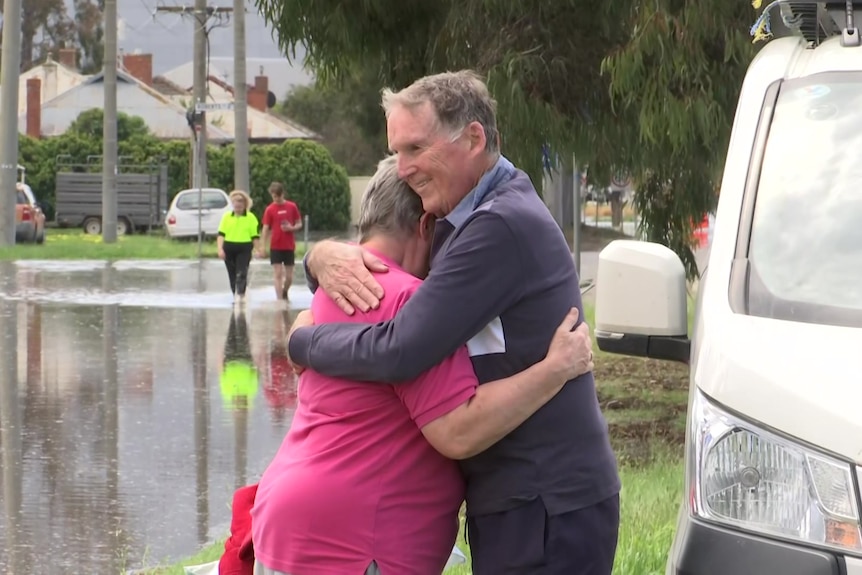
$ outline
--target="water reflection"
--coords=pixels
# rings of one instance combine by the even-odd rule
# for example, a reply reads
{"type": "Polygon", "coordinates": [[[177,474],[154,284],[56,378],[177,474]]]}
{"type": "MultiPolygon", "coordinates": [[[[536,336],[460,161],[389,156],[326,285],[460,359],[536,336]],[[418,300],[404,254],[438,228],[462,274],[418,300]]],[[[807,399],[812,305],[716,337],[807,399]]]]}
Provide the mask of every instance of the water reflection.
{"type": "Polygon", "coordinates": [[[220,388],[225,407],[233,414],[234,439],[235,489],[246,484],[246,463],[248,416],[248,412],[258,391],[258,371],[252,359],[248,333],[248,324],[244,311],[236,310],[231,316],[221,361],[220,380],[220,388]]]}
{"type": "Polygon", "coordinates": [[[0,530],[0,573],[116,573],[140,566],[146,557],[151,564],[188,555],[199,546],[224,535],[229,525],[229,503],[235,487],[256,481],[279,446],[292,416],[296,381],[286,366],[281,340],[294,315],[264,298],[271,290],[266,278],[256,280],[248,312],[234,315],[228,295],[200,267],[120,266],[17,266],[0,262],[0,431],[4,521],[0,530]],[[239,384],[225,385],[224,368],[239,365],[243,369],[239,384]],[[159,289],[160,305],[149,306],[159,289]]]}
{"type": "Polygon", "coordinates": [[[274,421],[283,422],[296,406],[297,394],[297,379],[290,366],[284,341],[293,319],[287,310],[273,314],[273,322],[272,335],[266,349],[262,349],[257,363],[263,368],[263,391],[274,421]]]}
{"type": "MultiPolygon", "coordinates": [[[[15,304],[0,300],[0,331],[8,345],[0,346],[0,408],[0,446],[2,453],[3,508],[5,517],[4,532],[9,534],[4,544],[7,560],[7,571],[11,573],[24,573],[27,560],[25,556],[26,550],[30,545],[26,538],[22,522],[22,460],[21,421],[17,380],[17,316],[15,304]]],[[[4,278],[0,276],[5,288],[14,288],[15,277],[4,278]]]]}
{"type": "Polygon", "coordinates": [[[193,396],[196,479],[196,486],[197,542],[200,547],[207,541],[209,528],[208,478],[208,458],[209,446],[208,437],[210,413],[209,407],[206,372],[207,368],[207,316],[203,310],[197,309],[192,311],[192,337],[191,354],[194,388],[193,396]]]}

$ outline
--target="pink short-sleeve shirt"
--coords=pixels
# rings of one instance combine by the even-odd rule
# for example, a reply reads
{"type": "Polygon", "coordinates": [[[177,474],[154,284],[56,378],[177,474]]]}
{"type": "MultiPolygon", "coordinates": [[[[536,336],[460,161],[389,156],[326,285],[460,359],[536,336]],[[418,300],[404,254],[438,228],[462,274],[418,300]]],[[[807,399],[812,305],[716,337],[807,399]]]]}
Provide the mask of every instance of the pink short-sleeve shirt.
{"type": "MultiPolygon", "coordinates": [[[[299,382],[298,403],[292,426],[275,457],[261,478],[252,512],[253,540],[256,558],[272,570],[299,575],[361,575],[372,560],[376,561],[383,575],[424,575],[441,572],[457,535],[457,514],[464,496],[464,481],[457,464],[438,453],[421,434],[421,427],[460,406],[474,396],[478,383],[465,346],[413,382],[396,385],[352,382],[328,377],[307,369],[299,382]]],[[[421,281],[387,260],[389,271],[376,277],[386,292],[379,309],[347,316],[319,289],[313,298],[312,310],[316,323],[341,322],[375,323],[391,319],[419,286],[421,281]]]]}

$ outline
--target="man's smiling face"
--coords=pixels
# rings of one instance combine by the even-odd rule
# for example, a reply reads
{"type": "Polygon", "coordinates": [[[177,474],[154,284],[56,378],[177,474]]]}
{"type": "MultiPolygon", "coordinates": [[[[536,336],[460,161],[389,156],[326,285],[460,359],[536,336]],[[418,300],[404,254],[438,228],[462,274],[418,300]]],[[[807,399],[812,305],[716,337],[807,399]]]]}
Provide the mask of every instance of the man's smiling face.
{"type": "Polygon", "coordinates": [[[463,129],[453,134],[441,129],[435,112],[429,102],[415,107],[393,106],[386,123],[390,151],[398,154],[398,174],[422,199],[424,210],[441,218],[450,213],[475,185],[475,177],[477,156],[471,148],[470,142],[463,129]]]}

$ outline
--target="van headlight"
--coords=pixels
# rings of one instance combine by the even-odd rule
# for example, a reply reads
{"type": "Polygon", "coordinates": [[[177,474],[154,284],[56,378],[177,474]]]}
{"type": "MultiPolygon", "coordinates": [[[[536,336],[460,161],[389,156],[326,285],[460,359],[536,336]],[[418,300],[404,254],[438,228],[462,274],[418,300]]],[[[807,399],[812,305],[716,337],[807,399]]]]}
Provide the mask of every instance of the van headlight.
{"type": "Polygon", "coordinates": [[[806,448],[723,411],[698,392],[694,400],[692,419],[694,478],[692,485],[691,501],[694,514],[707,520],[750,531],[858,553],[862,551],[862,539],[853,470],[850,464],[806,448]]]}

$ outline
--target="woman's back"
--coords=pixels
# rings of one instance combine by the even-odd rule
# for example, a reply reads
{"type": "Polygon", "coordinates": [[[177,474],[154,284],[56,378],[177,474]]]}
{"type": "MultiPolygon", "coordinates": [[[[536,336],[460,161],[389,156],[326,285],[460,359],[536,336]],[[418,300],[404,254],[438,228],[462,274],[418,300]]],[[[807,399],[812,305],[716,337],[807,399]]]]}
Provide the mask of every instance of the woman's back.
{"type": "MultiPolygon", "coordinates": [[[[359,575],[375,559],[383,575],[439,573],[448,556],[457,532],[456,516],[464,495],[464,482],[456,463],[443,457],[428,444],[419,428],[456,407],[474,395],[475,379],[465,348],[414,382],[396,385],[351,382],[327,377],[308,369],[303,373],[299,386],[297,409],[291,429],[272,463],[261,480],[253,515],[255,553],[267,567],[288,573],[359,575]]],[[[316,323],[353,321],[370,324],[390,319],[422,282],[390,263],[390,272],[376,276],[386,292],[379,309],[347,316],[319,289],[311,307],[316,323]]]]}

